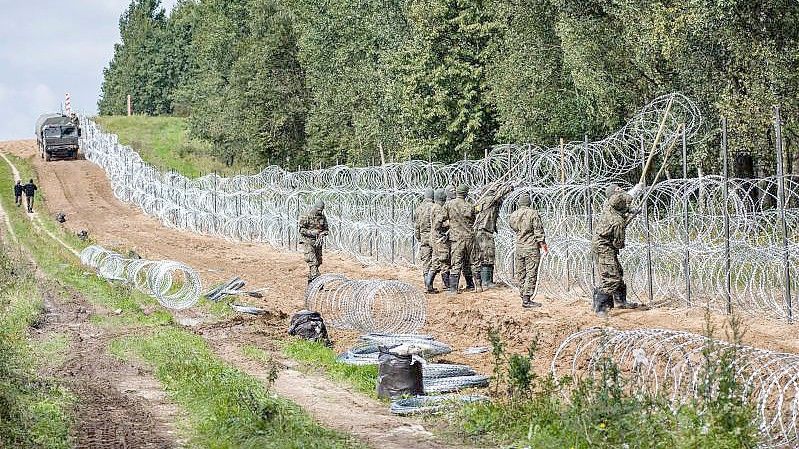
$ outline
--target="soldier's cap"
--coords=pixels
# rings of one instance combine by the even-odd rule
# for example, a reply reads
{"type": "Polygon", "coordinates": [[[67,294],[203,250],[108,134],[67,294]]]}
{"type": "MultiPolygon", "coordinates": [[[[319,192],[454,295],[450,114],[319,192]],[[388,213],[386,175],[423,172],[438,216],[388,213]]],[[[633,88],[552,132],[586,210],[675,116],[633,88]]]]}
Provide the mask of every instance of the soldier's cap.
{"type": "Polygon", "coordinates": [[[524,206],[524,207],[532,205],[531,204],[531,200],[529,194],[525,193],[518,198],[517,203],[520,206],[524,206]]]}
{"type": "Polygon", "coordinates": [[[459,184],[456,189],[456,194],[459,195],[464,195],[468,194],[469,190],[468,186],[465,184],[459,184]]]}
{"type": "Polygon", "coordinates": [[[320,211],[324,210],[325,206],[325,202],[323,200],[319,199],[315,202],[314,207],[314,209],[320,211]]]}
{"type": "Polygon", "coordinates": [[[447,197],[447,193],[445,189],[441,188],[435,190],[435,192],[434,197],[436,201],[445,201],[447,197]]]}
{"type": "Polygon", "coordinates": [[[426,188],[424,192],[424,198],[427,199],[433,199],[434,197],[434,190],[431,188],[426,188]]]}
{"type": "Polygon", "coordinates": [[[605,192],[606,198],[610,198],[615,192],[619,191],[619,186],[615,184],[610,184],[606,187],[605,192]]]}
{"type": "Polygon", "coordinates": [[[455,191],[452,187],[448,187],[446,190],[446,198],[449,199],[454,199],[455,197],[455,191]]]}

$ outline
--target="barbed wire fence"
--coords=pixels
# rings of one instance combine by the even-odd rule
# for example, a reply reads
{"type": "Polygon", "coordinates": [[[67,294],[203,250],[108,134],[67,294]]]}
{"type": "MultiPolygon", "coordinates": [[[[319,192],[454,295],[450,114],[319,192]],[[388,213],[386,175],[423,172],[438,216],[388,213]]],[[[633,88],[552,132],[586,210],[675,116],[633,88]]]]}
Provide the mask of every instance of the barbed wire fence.
{"type": "MultiPolygon", "coordinates": [[[[470,186],[473,200],[487,184],[520,178],[524,184],[507,197],[501,209],[497,238],[497,277],[513,286],[513,236],[506,219],[518,196],[528,192],[542,215],[551,253],[543,258],[538,290],[549,296],[584,295],[587,299],[592,289],[591,232],[601,210],[605,187],[614,182],[627,189],[650,155],[659,163],[668,158],[673,148],[683,148],[683,178],[658,181],[646,197],[645,214],[628,228],[628,246],[620,253],[632,295],[649,304],[673,306],[707,305],[716,311],[729,312],[733,308],[774,318],[792,319],[797,307],[790,294],[799,290],[794,273],[799,253],[795,239],[799,210],[788,205],[799,204],[799,184],[782,173],[781,162],[776,176],[754,179],[732,179],[725,168],[724,173],[689,178],[686,159],[689,146],[701,141],[702,115],[692,100],[677,92],[657,98],[632,117],[622,129],[601,140],[564,143],[554,147],[530,145],[501,145],[487,150],[484,159],[460,161],[447,165],[430,161],[411,161],[364,167],[333,166],[327,169],[287,171],[277,166],[266,167],[259,174],[224,177],[213,174],[194,179],[151,166],[129,147],[119,143],[116,135],[104,133],[88,117],[82,117],[82,147],[87,158],[105,170],[117,199],[133,204],[172,227],[234,240],[266,243],[279,248],[298,250],[297,219],[318,199],[324,199],[331,230],[325,245],[364,264],[415,266],[419,246],[413,236],[413,212],[425,188],[465,183],[470,186]]],[[[722,125],[722,151],[726,158],[726,126],[722,125]]],[[[777,116],[774,128],[779,135],[780,121],[777,116]]]]}

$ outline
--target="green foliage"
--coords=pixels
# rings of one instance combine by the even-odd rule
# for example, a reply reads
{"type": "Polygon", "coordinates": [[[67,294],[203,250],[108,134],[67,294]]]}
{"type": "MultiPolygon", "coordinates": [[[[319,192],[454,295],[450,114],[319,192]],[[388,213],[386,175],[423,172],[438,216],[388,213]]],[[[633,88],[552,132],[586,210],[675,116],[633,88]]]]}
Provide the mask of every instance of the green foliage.
{"type": "Polygon", "coordinates": [[[295,404],[270,394],[266,386],[255,379],[222,362],[213,355],[202,338],[187,331],[166,327],[154,331],[151,335],[126,337],[112,341],[110,349],[114,354],[124,358],[137,357],[153,366],[156,376],[174,400],[187,411],[189,420],[195,430],[194,443],[203,447],[280,448],[343,448],[360,447],[355,441],[336,432],[324,429],[317,424],[295,404]]]}
{"type": "MultiPolygon", "coordinates": [[[[28,338],[29,327],[36,324],[42,311],[43,304],[41,296],[30,273],[31,268],[9,254],[9,248],[2,247],[0,254],[0,447],[29,448],[70,448],[69,428],[70,418],[67,412],[73,398],[67,392],[48,379],[39,378],[36,373],[37,352],[35,346],[28,338]]],[[[53,356],[61,356],[61,350],[53,348],[53,356]]]]}
{"type": "Polygon", "coordinates": [[[611,360],[603,358],[596,368],[597,376],[575,381],[565,378],[557,382],[550,376],[541,378],[531,369],[537,347],[533,344],[526,355],[505,355],[503,343],[492,338],[503,379],[507,379],[507,393],[498,396],[493,402],[472,404],[465,407],[456,420],[458,430],[464,438],[486,445],[510,444],[515,447],[558,448],[707,448],[756,448],[759,442],[755,410],[741,399],[742,386],[734,378],[735,351],[718,351],[710,342],[705,351],[706,357],[703,373],[703,384],[707,389],[702,399],[691,401],[674,411],[669,406],[666,392],[656,397],[634,391],[611,360]]]}
{"type": "Polygon", "coordinates": [[[360,164],[413,157],[447,162],[482,155],[484,149],[497,143],[557,144],[558,139],[600,138],[618,129],[627,118],[655,96],[679,90],[697,101],[706,118],[707,139],[691,148],[693,165],[707,172],[718,170],[718,125],[721,115],[729,118],[730,140],[735,150],[755,157],[755,173],[737,172],[740,176],[774,173],[772,104],[782,104],[791,168],[799,172],[799,120],[799,7],[794,0],[745,0],[664,2],[660,0],[302,0],[210,0],[182,2],[166,17],[156,0],[133,0],[120,21],[122,41],[105,73],[101,114],[120,114],[124,109],[124,95],[133,93],[137,112],[160,114],[172,111],[188,116],[191,135],[211,142],[213,155],[229,164],[242,159],[251,164],[276,163],[289,167],[346,162],[360,164]]]}
{"type": "Polygon", "coordinates": [[[320,343],[299,339],[289,340],[283,350],[286,356],[303,363],[312,368],[317,368],[322,370],[334,380],[348,383],[360,392],[376,398],[377,366],[367,365],[363,366],[346,364],[338,361],[333,350],[320,343]]]}

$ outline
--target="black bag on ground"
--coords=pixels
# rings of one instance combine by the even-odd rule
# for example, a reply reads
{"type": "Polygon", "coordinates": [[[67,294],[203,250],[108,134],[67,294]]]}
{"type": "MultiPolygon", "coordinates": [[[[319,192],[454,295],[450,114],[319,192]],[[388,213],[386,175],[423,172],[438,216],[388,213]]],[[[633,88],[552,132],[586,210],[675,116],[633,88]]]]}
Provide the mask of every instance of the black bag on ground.
{"type": "Polygon", "coordinates": [[[301,310],[292,316],[288,333],[293,336],[297,336],[311,341],[322,342],[327,346],[331,346],[326,327],[320,313],[306,310],[301,310]]]}
{"type": "Polygon", "coordinates": [[[389,348],[381,346],[379,346],[379,368],[377,382],[377,396],[383,398],[393,398],[405,395],[415,396],[424,394],[423,387],[422,365],[419,361],[415,360],[412,355],[400,355],[389,352],[389,348]]]}

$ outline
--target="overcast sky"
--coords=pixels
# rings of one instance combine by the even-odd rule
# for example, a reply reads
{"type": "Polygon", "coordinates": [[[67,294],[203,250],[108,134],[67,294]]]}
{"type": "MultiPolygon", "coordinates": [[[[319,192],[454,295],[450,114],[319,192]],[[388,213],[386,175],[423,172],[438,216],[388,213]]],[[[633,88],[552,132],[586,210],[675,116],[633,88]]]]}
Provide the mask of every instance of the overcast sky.
{"type": "MultiPolygon", "coordinates": [[[[119,42],[118,19],[131,0],[0,0],[0,140],[33,138],[35,121],[40,113],[58,111],[66,93],[70,92],[73,109],[95,114],[102,76],[102,71],[112,56],[114,43],[119,42]]],[[[162,4],[168,9],[178,0],[161,0],[162,4]]]]}

